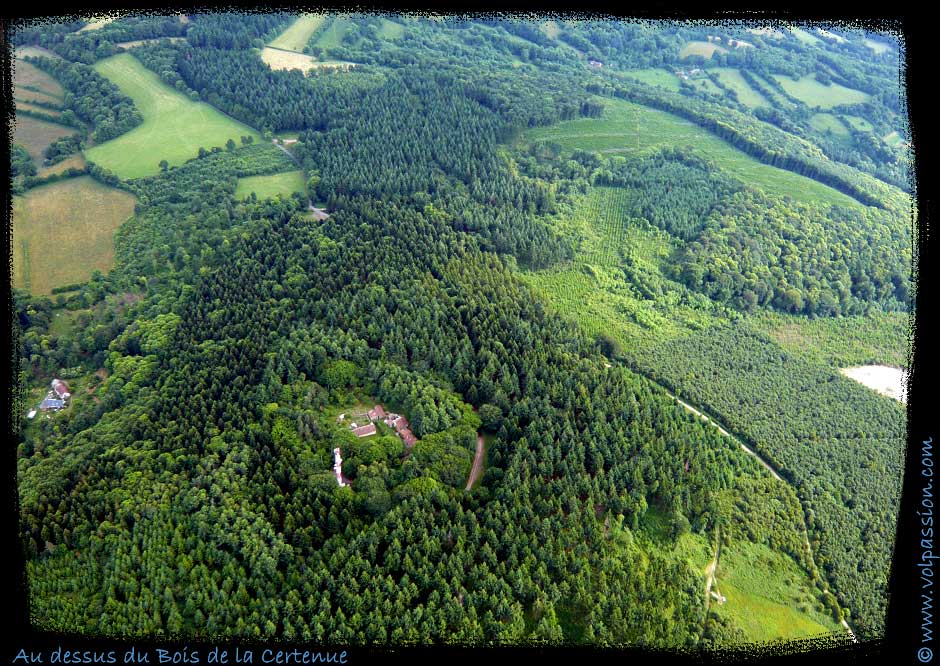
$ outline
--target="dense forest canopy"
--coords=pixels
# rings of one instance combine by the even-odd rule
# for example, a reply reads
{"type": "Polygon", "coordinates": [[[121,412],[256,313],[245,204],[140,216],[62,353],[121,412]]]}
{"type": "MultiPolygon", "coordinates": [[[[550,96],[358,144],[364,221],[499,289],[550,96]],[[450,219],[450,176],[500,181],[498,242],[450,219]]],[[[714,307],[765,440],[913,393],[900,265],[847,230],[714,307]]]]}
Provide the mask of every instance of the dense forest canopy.
{"type": "MultiPolygon", "coordinates": [[[[42,106],[17,98],[17,114],[75,130],[49,143],[46,164],[36,164],[31,136],[13,143],[10,163],[20,219],[41,219],[51,186],[88,173],[94,183],[133,198],[133,213],[106,242],[110,264],[41,294],[20,283],[15,291],[19,507],[33,621],[42,628],[94,634],[258,637],[351,644],[523,642],[705,648],[758,639],[773,621],[779,638],[829,633],[844,641],[843,621],[863,640],[882,635],[904,439],[903,409],[838,375],[824,341],[806,339],[815,356],[791,356],[762,327],[769,317],[789,317],[791,329],[857,316],[885,333],[911,308],[912,225],[898,46],[846,29],[834,40],[814,33],[672,22],[209,12],[18,26],[11,39],[23,59],[63,86],[62,100],[42,106]],[[125,80],[110,80],[100,65],[125,50],[152,90],[188,110],[211,108],[175,137],[154,132],[153,108],[135,103],[125,80]],[[87,147],[135,140],[150,175],[131,179],[83,157],[87,147]],[[220,146],[207,141],[176,167],[161,152],[220,119],[240,129],[220,146]],[[564,316],[557,304],[584,283],[576,313],[614,302],[602,317],[564,316]],[[640,130],[611,111],[628,102],[659,116],[640,130]],[[35,412],[41,402],[57,378],[73,385],[67,404],[35,412]],[[407,418],[410,439],[396,426],[365,414],[376,405],[407,418]],[[711,154],[685,137],[689,127],[720,141],[711,154]],[[733,563],[760,552],[747,566],[768,584],[762,592],[733,563]],[[704,410],[730,433],[692,415],[672,394],[704,410]],[[289,31],[302,43],[292,51],[270,45],[289,31]],[[531,285],[551,278],[562,283],[548,298],[531,285]],[[348,422],[366,418],[376,429],[359,437],[348,422]],[[50,173],[49,165],[67,158],[80,166],[50,173]],[[273,67],[271,49],[297,64],[273,67]],[[779,182],[806,189],[781,195],[779,182]]],[[[43,258],[35,237],[13,237],[25,275],[43,258]]],[[[16,82],[42,102],[40,80],[16,82]]]]}

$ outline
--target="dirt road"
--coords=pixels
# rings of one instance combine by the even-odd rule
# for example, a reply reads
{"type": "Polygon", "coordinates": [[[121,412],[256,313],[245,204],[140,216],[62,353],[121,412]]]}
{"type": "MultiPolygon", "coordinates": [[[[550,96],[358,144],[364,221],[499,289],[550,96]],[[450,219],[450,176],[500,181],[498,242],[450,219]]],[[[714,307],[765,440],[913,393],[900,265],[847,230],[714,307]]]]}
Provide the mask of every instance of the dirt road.
{"type": "Polygon", "coordinates": [[[482,471],[484,452],[484,441],[482,435],[478,435],[476,451],[474,460],[465,490],[470,490],[473,485],[478,479],[482,471]]]}

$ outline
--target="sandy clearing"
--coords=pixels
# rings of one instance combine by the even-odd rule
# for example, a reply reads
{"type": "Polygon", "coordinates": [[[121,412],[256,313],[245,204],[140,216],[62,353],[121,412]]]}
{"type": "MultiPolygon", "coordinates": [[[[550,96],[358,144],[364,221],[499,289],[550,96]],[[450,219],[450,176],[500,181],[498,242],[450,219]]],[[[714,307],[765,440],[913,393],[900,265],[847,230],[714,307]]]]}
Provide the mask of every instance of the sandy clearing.
{"type": "Polygon", "coordinates": [[[881,394],[895,399],[906,405],[907,391],[907,371],[899,368],[881,365],[868,365],[841,369],[842,374],[876,391],[881,394]]]}

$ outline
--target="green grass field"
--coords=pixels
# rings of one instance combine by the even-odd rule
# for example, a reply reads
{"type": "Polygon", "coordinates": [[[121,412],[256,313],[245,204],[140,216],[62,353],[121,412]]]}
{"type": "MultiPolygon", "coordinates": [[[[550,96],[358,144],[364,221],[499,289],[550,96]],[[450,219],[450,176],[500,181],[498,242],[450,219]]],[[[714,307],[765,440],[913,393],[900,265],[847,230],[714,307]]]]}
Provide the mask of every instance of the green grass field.
{"type": "Polygon", "coordinates": [[[199,148],[223,147],[229,138],[238,143],[242,135],[252,135],[257,143],[263,140],[257,131],[226,116],[208,104],[194,101],[163,83],[156,74],[147,69],[130,54],[120,54],[97,62],[94,66],[96,70],[118,85],[122,92],[132,98],[145,119],[143,124],[117,138],[86,151],[86,158],[111,171],[122,178],[131,179],[159,173],[159,161],[166,159],[172,167],[196,156],[199,148]]]}
{"type": "Polygon", "coordinates": [[[580,149],[605,153],[646,154],[665,146],[692,146],[697,152],[750,185],[780,196],[790,196],[805,203],[828,203],[856,207],[861,205],[852,198],[816,181],[789,171],[761,163],[723,140],[692,123],[671,114],[621,100],[604,99],[605,111],[601,118],[590,118],[567,121],[549,127],[527,130],[522,138],[531,142],[555,142],[565,150],[580,149]]]}
{"type": "Polygon", "coordinates": [[[821,134],[831,133],[834,138],[846,140],[851,137],[850,131],[845,125],[837,116],[827,113],[817,113],[812,116],[809,121],[810,125],[821,134]]]}
{"type": "Polygon", "coordinates": [[[331,48],[338,48],[342,46],[342,38],[353,25],[349,19],[342,16],[329,17],[327,24],[319,30],[314,41],[314,45],[323,49],[324,53],[331,48]]]}
{"type": "Polygon", "coordinates": [[[13,285],[36,294],[49,294],[54,287],[87,280],[96,269],[105,272],[112,267],[114,259],[113,232],[133,215],[136,199],[129,193],[103,185],[86,176],[33,188],[23,196],[14,196],[12,225],[13,241],[13,285]]]}
{"type": "Polygon", "coordinates": [[[730,619],[746,633],[749,641],[758,642],[802,638],[842,632],[840,627],[817,600],[807,575],[790,557],[764,546],[741,541],[722,548],[716,577],[718,590],[727,600],[724,604],[712,603],[711,608],[716,614],[730,619]]]}
{"type": "Polygon", "coordinates": [[[270,47],[291,51],[302,52],[309,42],[314,33],[323,25],[327,18],[325,14],[306,13],[300,16],[288,28],[269,43],[270,47]]]}
{"type": "Polygon", "coordinates": [[[635,70],[624,72],[625,76],[632,78],[649,85],[659,86],[669,90],[678,92],[680,89],[679,79],[673,74],[665,69],[657,68],[648,68],[650,69],[635,70]]]}
{"type": "Polygon", "coordinates": [[[890,146],[895,147],[904,142],[903,138],[898,131],[892,131],[883,137],[883,140],[890,146]]]}
{"type": "Polygon", "coordinates": [[[239,178],[235,196],[239,199],[247,197],[254,191],[258,199],[273,198],[279,195],[287,197],[294,192],[304,193],[305,189],[305,179],[302,171],[297,170],[276,174],[239,178]]]}
{"type": "Polygon", "coordinates": [[[707,77],[701,76],[702,77],[690,78],[688,82],[693,87],[703,91],[708,94],[714,94],[723,96],[724,92],[719,88],[707,77]]]}
{"type": "Polygon", "coordinates": [[[892,47],[885,43],[868,38],[864,38],[864,43],[876,53],[874,54],[880,54],[893,51],[892,47]]]}
{"type": "Polygon", "coordinates": [[[695,41],[690,41],[683,46],[679,53],[680,60],[688,57],[698,55],[707,59],[711,58],[715,51],[723,53],[727,53],[727,49],[711,42],[695,41]]]}
{"type": "Polygon", "coordinates": [[[822,40],[810,33],[800,28],[791,25],[788,29],[794,37],[803,43],[809,45],[814,45],[819,44],[822,40]]]}
{"type": "Polygon", "coordinates": [[[849,115],[845,115],[841,117],[854,129],[865,132],[873,132],[873,127],[869,121],[859,116],[849,115]]]}
{"type": "Polygon", "coordinates": [[[773,75],[787,93],[811,107],[817,106],[822,109],[829,109],[835,106],[845,104],[858,104],[866,102],[871,97],[867,93],[842,86],[834,82],[827,86],[820,83],[816,80],[814,75],[809,74],[794,82],[792,77],[781,75],[773,75]]]}
{"type": "Polygon", "coordinates": [[[381,26],[378,33],[381,38],[387,40],[396,40],[404,36],[405,28],[402,24],[384,17],[380,17],[381,26]]]}
{"type": "Polygon", "coordinates": [[[723,84],[736,92],[739,101],[750,108],[764,107],[771,106],[764,96],[750,86],[737,69],[724,67],[711,70],[715,72],[723,84]]]}

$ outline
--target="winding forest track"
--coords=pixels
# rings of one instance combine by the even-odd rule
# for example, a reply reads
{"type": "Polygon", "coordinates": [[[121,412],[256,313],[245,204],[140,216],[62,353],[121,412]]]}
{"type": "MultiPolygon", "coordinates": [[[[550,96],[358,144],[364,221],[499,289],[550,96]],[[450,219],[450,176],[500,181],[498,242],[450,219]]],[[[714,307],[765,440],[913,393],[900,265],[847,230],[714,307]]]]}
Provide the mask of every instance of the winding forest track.
{"type": "Polygon", "coordinates": [[[470,490],[479,477],[482,470],[484,447],[483,435],[478,435],[476,451],[474,460],[465,490],[470,490]]]}

